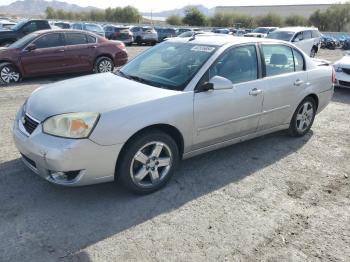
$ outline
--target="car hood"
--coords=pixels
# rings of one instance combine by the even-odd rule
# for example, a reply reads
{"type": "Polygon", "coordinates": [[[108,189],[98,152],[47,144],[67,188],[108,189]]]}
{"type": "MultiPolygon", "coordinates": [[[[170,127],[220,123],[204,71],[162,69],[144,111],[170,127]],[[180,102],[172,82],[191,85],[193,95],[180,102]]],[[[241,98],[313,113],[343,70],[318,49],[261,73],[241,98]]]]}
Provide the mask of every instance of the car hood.
{"type": "Polygon", "coordinates": [[[260,33],[248,33],[244,35],[246,36],[250,36],[254,37],[261,36],[266,36],[266,34],[260,33]]]}
{"type": "Polygon", "coordinates": [[[42,121],[51,116],[65,113],[78,112],[95,112],[102,113],[120,109],[126,107],[178,94],[182,92],[153,87],[118,76],[111,73],[104,73],[80,77],[51,84],[42,87],[34,91],[27,101],[26,108],[26,113],[38,120],[42,121]]]}

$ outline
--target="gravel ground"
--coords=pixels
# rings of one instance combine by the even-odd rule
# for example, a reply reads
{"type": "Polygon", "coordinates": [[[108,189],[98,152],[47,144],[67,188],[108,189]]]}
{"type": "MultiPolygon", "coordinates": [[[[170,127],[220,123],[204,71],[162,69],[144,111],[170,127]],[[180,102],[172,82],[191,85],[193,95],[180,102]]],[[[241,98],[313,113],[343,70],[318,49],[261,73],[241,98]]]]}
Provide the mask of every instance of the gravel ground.
{"type": "MultiPolygon", "coordinates": [[[[0,240],[0,261],[166,261],[350,261],[350,121],[350,90],[337,89],[330,105],[316,118],[312,132],[302,138],[290,138],[283,131],[196,157],[182,162],[171,183],[163,190],[147,196],[133,196],[112,183],[79,188],[62,188],[47,183],[27,169],[21,162],[11,136],[11,129],[15,113],[24,100],[39,85],[67,77],[52,77],[26,80],[20,85],[0,89],[0,240]]],[[[335,61],[341,56],[341,51],[327,51],[321,50],[319,57],[335,61]]],[[[128,50],[132,56],[145,48],[133,47],[128,50]]]]}

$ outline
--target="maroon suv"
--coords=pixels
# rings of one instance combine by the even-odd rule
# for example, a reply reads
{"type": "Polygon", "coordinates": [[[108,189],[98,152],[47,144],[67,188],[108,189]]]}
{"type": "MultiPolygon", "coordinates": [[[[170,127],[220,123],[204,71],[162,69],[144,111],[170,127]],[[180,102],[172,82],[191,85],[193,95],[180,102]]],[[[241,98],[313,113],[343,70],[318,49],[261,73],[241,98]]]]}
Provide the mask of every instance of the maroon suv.
{"type": "Polygon", "coordinates": [[[44,31],[37,31],[22,38],[6,48],[0,48],[0,80],[5,83],[18,82],[23,77],[27,77],[58,74],[84,72],[110,72],[115,67],[123,65],[127,62],[128,58],[124,43],[117,41],[110,41],[104,38],[89,32],[76,30],[46,30],[44,31]]]}

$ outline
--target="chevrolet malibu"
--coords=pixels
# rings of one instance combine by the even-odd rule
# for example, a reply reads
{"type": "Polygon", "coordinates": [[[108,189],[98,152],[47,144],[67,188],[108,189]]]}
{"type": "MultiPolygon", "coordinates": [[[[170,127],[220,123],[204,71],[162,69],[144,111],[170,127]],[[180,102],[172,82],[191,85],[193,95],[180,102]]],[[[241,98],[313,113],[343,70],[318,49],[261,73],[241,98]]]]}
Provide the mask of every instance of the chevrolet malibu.
{"type": "Polygon", "coordinates": [[[317,63],[291,44],[275,40],[252,38],[233,38],[229,36],[203,36],[188,38],[174,38],[152,48],[143,53],[116,72],[81,77],[44,86],[36,90],[27,100],[17,114],[13,130],[15,142],[25,164],[33,171],[52,183],[68,186],[79,186],[116,180],[132,191],[139,193],[150,193],[163,187],[172,176],[180,160],[272,132],[287,129],[292,136],[299,137],[304,135],[310,130],[316,114],[324,109],[333,95],[335,77],[331,66],[317,63]]]}

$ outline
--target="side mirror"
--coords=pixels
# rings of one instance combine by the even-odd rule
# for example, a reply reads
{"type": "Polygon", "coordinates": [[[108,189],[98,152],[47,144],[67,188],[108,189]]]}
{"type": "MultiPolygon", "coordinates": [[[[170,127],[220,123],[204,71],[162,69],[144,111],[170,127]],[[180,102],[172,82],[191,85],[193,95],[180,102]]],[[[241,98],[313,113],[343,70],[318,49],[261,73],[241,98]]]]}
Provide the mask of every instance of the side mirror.
{"type": "Polygon", "coordinates": [[[196,93],[205,92],[209,91],[210,90],[220,90],[231,89],[233,88],[233,84],[229,79],[219,76],[214,76],[214,77],[210,79],[210,81],[205,83],[197,88],[196,93]]]}
{"type": "Polygon", "coordinates": [[[30,44],[30,45],[26,47],[26,49],[29,53],[30,52],[36,49],[37,48],[35,44],[30,44]]]}

